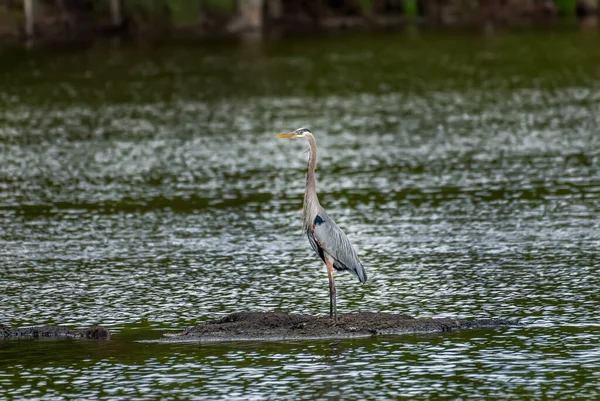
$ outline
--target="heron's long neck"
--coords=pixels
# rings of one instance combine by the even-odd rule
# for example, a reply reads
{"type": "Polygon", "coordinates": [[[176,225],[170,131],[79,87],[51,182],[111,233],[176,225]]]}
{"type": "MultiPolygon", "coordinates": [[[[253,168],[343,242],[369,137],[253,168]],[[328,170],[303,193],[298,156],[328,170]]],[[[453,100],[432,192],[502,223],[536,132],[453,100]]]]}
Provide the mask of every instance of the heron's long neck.
{"type": "Polygon", "coordinates": [[[303,213],[303,227],[305,231],[311,228],[315,217],[318,212],[319,202],[317,197],[315,173],[317,153],[316,142],[312,135],[308,134],[307,137],[309,145],[309,158],[304,202],[303,213]]]}

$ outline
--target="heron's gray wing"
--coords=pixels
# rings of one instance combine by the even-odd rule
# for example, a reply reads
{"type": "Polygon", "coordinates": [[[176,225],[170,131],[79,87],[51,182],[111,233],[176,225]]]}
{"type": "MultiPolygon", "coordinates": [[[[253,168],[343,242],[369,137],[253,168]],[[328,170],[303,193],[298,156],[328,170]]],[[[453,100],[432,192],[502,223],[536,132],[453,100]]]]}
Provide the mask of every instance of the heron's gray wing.
{"type": "Polygon", "coordinates": [[[342,230],[338,227],[334,220],[328,216],[326,212],[322,210],[315,217],[311,233],[310,229],[308,234],[310,244],[324,261],[325,254],[331,257],[334,261],[334,267],[339,270],[348,270],[355,274],[361,282],[365,282],[367,278],[365,270],[349,240],[342,230]]]}
{"type": "Polygon", "coordinates": [[[324,250],[323,249],[317,242],[314,236],[313,229],[309,229],[307,232],[307,237],[308,235],[309,242],[314,251],[318,254],[321,259],[325,262],[324,250]]]}

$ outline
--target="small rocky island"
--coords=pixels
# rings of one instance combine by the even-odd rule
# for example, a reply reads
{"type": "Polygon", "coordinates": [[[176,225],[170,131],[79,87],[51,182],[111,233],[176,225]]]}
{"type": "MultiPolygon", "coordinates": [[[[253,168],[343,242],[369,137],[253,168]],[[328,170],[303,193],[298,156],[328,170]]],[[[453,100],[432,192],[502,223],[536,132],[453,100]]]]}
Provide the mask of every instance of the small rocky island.
{"type": "Polygon", "coordinates": [[[501,319],[478,319],[472,320],[444,318],[415,318],[402,314],[364,312],[340,315],[337,324],[327,317],[318,317],[302,314],[290,314],[283,312],[273,311],[271,312],[237,312],[214,321],[205,322],[178,333],[164,335],[173,341],[195,341],[202,342],[248,340],[275,340],[298,339],[367,337],[386,335],[440,333],[466,329],[492,328],[522,325],[517,321],[501,319]]]}

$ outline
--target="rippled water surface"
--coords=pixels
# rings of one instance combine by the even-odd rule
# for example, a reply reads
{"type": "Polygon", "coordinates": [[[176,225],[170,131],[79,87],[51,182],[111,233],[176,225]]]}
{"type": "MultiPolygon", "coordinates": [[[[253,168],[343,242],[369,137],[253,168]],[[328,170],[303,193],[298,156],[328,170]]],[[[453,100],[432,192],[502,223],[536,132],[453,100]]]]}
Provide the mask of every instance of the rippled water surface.
{"type": "Polygon", "coordinates": [[[102,324],[113,332],[111,341],[0,341],[0,398],[169,399],[350,399],[412,397],[600,397],[600,258],[600,58],[596,37],[578,33],[525,33],[492,37],[385,34],[283,39],[258,43],[97,44],[83,49],[0,50],[0,322],[14,326],[64,324],[74,327],[102,324]],[[299,227],[306,161],[304,142],[275,140],[274,133],[303,126],[311,127],[319,147],[317,178],[321,203],[347,233],[368,270],[369,280],[364,286],[349,274],[337,274],[339,312],[372,311],[407,313],[418,317],[517,318],[525,326],[498,330],[354,340],[203,344],[164,344],[135,342],[241,310],[279,310],[320,315],[328,312],[327,277],[299,227]]]}

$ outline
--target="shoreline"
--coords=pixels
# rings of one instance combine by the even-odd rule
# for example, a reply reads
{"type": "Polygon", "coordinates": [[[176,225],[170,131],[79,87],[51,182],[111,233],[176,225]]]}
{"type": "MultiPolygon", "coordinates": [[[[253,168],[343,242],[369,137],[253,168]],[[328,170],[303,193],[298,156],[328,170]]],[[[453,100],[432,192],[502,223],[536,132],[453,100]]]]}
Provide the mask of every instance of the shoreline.
{"type": "Polygon", "coordinates": [[[352,2],[344,2],[345,8],[318,7],[314,9],[292,8],[288,3],[269,0],[240,2],[238,7],[220,8],[208,8],[204,6],[178,14],[168,9],[151,12],[141,9],[112,10],[106,4],[103,8],[87,9],[82,6],[50,6],[30,0],[23,3],[37,4],[34,11],[12,5],[0,5],[0,46],[15,45],[57,44],[99,40],[109,38],[152,41],[159,38],[214,39],[266,39],[287,35],[324,34],[338,32],[372,32],[410,30],[470,31],[485,35],[500,32],[525,29],[560,29],[565,27],[592,30],[598,29],[599,7],[591,3],[585,8],[565,10],[550,1],[538,6],[536,2],[522,2],[503,6],[485,2],[467,7],[460,2],[450,2],[437,6],[437,2],[419,1],[424,5],[415,10],[383,9],[376,7],[376,2],[366,8],[348,7],[352,2]],[[264,7],[278,2],[278,9],[264,7]]]}

